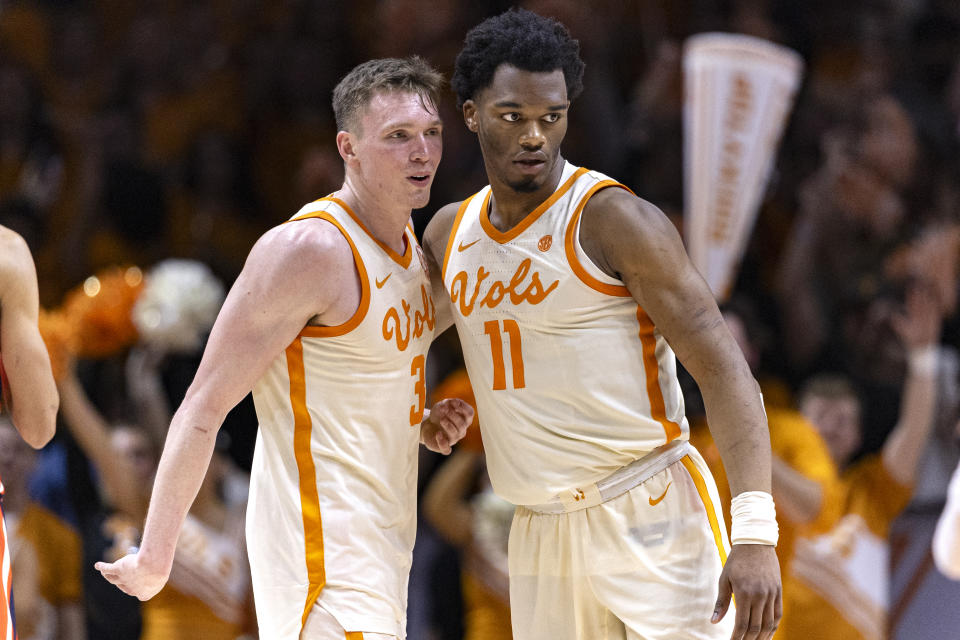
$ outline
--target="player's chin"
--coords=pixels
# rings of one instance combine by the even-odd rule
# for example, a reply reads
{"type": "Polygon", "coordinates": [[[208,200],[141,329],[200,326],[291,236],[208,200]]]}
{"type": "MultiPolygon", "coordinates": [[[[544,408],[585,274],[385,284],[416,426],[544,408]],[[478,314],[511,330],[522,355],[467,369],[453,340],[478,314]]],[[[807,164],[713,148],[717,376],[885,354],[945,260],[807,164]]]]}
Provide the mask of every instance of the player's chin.
{"type": "Polygon", "coordinates": [[[411,195],[410,202],[411,209],[418,209],[427,206],[430,200],[430,190],[428,186],[426,189],[417,192],[411,195]]]}
{"type": "Polygon", "coordinates": [[[538,180],[536,176],[526,176],[508,182],[508,184],[516,193],[532,193],[538,190],[542,186],[542,181],[538,180]]]}

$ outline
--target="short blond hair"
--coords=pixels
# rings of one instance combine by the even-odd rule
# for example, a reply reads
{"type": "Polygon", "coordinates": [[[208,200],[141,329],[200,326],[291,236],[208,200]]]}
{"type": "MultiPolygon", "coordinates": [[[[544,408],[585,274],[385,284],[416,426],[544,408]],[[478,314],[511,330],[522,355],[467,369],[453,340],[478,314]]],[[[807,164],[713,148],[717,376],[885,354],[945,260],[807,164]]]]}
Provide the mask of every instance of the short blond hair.
{"type": "Polygon", "coordinates": [[[400,91],[414,93],[419,95],[425,107],[432,111],[436,111],[441,91],[444,85],[444,77],[420,56],[411,56],[406,58],[389,58],[369,60],[355,67],[334,88],[332,105],[338,130],[355,132],[359,124],[359,117],[362,111],[369,103],[376,93],[383,91],[400,91]]]}

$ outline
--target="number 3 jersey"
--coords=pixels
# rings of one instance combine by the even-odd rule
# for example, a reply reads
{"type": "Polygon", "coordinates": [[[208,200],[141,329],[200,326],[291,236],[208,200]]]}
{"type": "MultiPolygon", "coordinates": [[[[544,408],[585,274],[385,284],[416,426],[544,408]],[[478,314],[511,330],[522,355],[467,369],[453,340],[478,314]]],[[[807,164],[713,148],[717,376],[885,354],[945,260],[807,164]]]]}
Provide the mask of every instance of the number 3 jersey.
{"type": "Polygon", "coordinates": [[[501,233],[488,219],[491,194],[489,185],[461,203],[444,254],[443,275],[477,403],[489,473],[496,493],[515,504],[533,505],[547,502],[566,489],[592,484],[670,440],[689,437],[673,351],[621,282],[603,273],[586,255],[579,243],[580,215],[588,199],[601,188],[626,188],[602,174],[566,163],[557,190],[511,230],[501,233]]]}
{"type": "Polygon", "coordinates": [[[252,391],[259,424],[252,470],[247,523],[247,535],[259,625],[274,638],[298,638],[302,624],[316,601],[348,630],[362,630],[404,637],[407,583],[415,534],[417,462],[420,423],[425,406],[424,358],[434,333],[435,315],[425,263],[411,227],[405,228],[406,249],[402,257],[375,239],[345,203],[329,197],[305,206],[288,224],[317,224],[308,218],[320,218],[337,227],[351,245],[362,291],[359,307],[350,321],[335,327],[308,326],[271,365],[252,391]]]}

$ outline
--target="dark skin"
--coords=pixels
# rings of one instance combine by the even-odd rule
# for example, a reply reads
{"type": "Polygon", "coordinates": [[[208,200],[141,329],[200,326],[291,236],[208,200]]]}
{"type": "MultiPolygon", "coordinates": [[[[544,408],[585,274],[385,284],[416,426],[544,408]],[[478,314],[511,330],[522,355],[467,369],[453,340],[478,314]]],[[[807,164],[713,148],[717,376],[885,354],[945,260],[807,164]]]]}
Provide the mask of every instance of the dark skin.
{"type": "MultiPolygon", "coordinates": [[[[622,281],[638,305],[645,310],[702,390],[711,431],[727,470],[732,494],[771,490],[771,457],[768,430],[757,384],[719,312],[712,293],[690,261],[675,228],[658,208],[620,188],[602,189],[588,201],[582,215],[580,241],[589,258],[606,273],[622,281]]],[[[516,226],[557,188],[564,164],[559,147],[566,133],[568,103],[563,71],[530,72],[506,64],[499,66],[490,85],[462,105],[466,126],[478,135],[492,192],[489,219],[496,228],[504,232],[516,226]]],[[[720,577],[718,597],[712,621],[717,622],[725,615],[733,594],[737,603],[735,626],[730,640],[766,640],[772,637],[781,616],[781,586],[778,562],[772,545],[734,545],[720,577]]],[[[440,209],[425,232],[425,247],[433,266],[441,264],[459,202],[440,209]]],[[[434,299],[447,299],[441,290],[434,299]]],[[[442,287],[439,276],[433,280],[442,287]]]]}

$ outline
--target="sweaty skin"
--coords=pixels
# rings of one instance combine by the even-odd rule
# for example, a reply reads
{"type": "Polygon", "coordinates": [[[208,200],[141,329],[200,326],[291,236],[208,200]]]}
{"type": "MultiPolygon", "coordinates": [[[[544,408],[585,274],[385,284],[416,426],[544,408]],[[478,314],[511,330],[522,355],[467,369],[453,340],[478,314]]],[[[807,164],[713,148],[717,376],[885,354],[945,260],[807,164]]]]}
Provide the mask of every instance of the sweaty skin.
{"type": "MultiPolygon", "coordinates": [[[[702,390],[710,428],[728,473],[732,496],[747,491],[771,492],[771,457],[768,431],[758,385],[722,318],[710,290],[688,258],[676,230],[658,208],[624,190],[611,188],[598,192],[587,202],[582,215],[580,241],[591,260],[610,276],[620,279],[657,327],[702,390]]],[[[501,233],[510,230],[557,188],[564,164],[559,148],[566,132],[568,103],[563,71],[529,72],[505,63],[498,68],[490,84],[462,106],[466,126],[478,135],[491,189],[489,220],[501,233]]],[[[733,640],[771,639],[781,616],[781,582],[775,547],[766,545],[734,545],[721,575],[713,622],[724,617],[733,594],[737,604],[733,640]]],[[[432,269],[439,269],[460,202],[440,208],[425,231],[424,242],[432,269]]],[[[435,292],[435,300],[450,300],[435,292]]]]}
{"type": "MultiPolygon", "coordinates": [[[[214,449],[216,434],[228,411],[248,393],[275,357],[287,347],[306,325],[338,326],[353,316],[360,303],[361,282],[348,240],[331,224],[317,218],[272,228],[255,244],[214,325],[195,379],[172,420],[157,473],[140,551],[112,563],[97,563],[96,568],[122,591],[146,601],[163,587],[171,569],[176,542],[189,506],[196,496],[214,449]]],[[[340,131],[336,141],[346,166],[346,179],[336,195],[358,214],[372,235],[394,251],[403,250],[403,234],[413,208],[425,205],[441,151],[441,125],[435,111],[428,110],[419,94],[386,90],[373,96],[354,132],[340,131]]],[[[420,440],[429,448],[445,454],[463,436],[473,417],[473,410],[461,401],[443,401],[423,417],[420,440]]]]}

